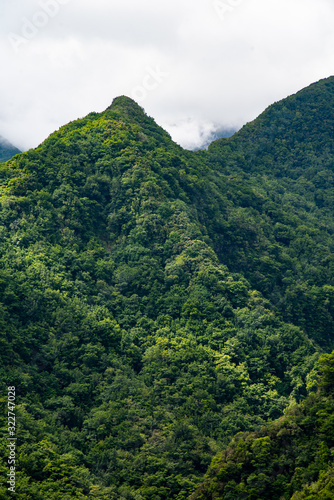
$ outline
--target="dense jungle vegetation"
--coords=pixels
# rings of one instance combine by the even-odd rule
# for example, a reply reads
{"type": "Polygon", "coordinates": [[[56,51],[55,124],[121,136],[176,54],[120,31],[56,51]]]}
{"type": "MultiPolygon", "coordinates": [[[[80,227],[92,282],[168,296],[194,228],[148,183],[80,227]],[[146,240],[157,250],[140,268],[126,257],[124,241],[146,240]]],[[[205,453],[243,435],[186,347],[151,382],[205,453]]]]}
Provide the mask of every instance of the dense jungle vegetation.
{"type": "Polygon", "coordinates": [[[8,499],[7,386],[16,386],[17,461],[15,498],[38,500],[95,499],[128,500],[161,500],[263,498],[332,498],[333,490],[333,355],[328,354],[334,349],[334,78],[325,79],[270,107],[259,117],[231,137],[213,142],[207,151],[184,151],[131,99],[119,96],[104,113],[92,113],[59,129],[37,148],[18,155],[0,166],[0,289],[1,425],[2,429],[0,499],[8,499]]]}
{"type": "Polygon", "coordinates": [[[238,433],[220,455],[214,458],[204,482],[192,496],[190,500],[227,499],[309,500],[331,500],[334,496],[334,471],[333,466],[334,446],[334,400],[333,396],[334,376],[334,353],[324,355],[319,359],[322,376],[317,392],[309,395],[302,403],[289,407],[284,416],[256,432],[238,433]]]}

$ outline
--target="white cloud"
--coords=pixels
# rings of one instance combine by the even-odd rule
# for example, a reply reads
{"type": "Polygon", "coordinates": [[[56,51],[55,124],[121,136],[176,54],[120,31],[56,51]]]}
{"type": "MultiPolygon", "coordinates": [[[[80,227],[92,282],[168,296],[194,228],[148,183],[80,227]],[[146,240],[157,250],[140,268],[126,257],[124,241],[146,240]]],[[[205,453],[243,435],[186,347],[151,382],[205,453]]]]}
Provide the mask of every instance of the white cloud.
{"type": "Polygon", "coordinates": [[[334,5],[331,0],[174,0],[159,3],[153,0],[94,0],[2,0],[0,24],[0,61],[2,72],[0,83],[0,134],[25,149],[36,146],[50,133],[65,123],[90,112],[104,110],[117,95],[137,95],[142,97],[140,104],[184,146],[194,147],[211,134],[214,127],[237,127],[254,118],[269,104],[333,73],[334,53],[334,5]],[[155,70],[166,76],[155,79],[151,75],[155,70]]]}

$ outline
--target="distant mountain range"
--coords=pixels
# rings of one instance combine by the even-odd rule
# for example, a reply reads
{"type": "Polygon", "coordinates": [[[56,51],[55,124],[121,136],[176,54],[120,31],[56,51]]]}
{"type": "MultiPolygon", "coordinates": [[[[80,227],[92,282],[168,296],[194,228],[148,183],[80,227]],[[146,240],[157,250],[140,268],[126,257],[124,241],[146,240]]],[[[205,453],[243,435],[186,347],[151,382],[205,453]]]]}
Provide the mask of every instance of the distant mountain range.
{"type": "Polygon", "coordinates": [[[21,153],[21,151],[10,143],[8,140],[1,136],[0,137],[0,162],[5,162],[7,161],[17,154],[21,153]]]}

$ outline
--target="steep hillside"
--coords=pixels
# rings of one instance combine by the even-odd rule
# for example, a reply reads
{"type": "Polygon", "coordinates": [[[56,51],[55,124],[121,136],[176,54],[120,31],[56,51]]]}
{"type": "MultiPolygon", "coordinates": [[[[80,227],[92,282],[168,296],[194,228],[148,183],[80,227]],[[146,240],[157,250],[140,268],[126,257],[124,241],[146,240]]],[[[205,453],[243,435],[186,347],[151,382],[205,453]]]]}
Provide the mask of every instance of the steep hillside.
{"type": "Polygon", "coordinates": [[[211,152],[217,151],[221,154],[225,150],[232,152],[239,152],[242,156],[237,160],[245,160],[239,166],[248,171],[256,173],[260,172],[281,177],[288,177],[295,180],[303,176],[313,178],[317,172],[326,169],[334,171],[333,155],[334,151],[334,77],[330,77],[316,83],[281,101],[270,106],[255,120],[249,123],[230,138],[217,140],[210,145],[211,152]]]}
{"type": "Polygon", "coordinates": [[[244,127],[231,138],[216,141],[209,147],[209,156],[219,171],[224,173],[228,183],[236,188],[235,203],[239,208],[227,217],[216,218],[210,226],[215,249],[220,258],[233,270],[241,273],[274,304],[283,317],[304,328],[308,335],[324,346],[333,348],[334,331],[333,326],[333,293],[334,277],[333,252],[334,164],[333,160],[334,142],[334,77],[321,81],[270,107],[257,119],[244,127]]]}
{"type": "MultiPolygon", "coordinates": [[[[212,459],[239,431],[254,432],[283,413],[290,402],[303,400],[317,375],[319,353],[332,347],[334,284],[331,280],[333,237],[333,214],[314,203],[306,188],[295,196],[288,185],[282,185],[273,174],[251,173],[243,149],[214,145],[209,151],[185,152],[131,99],[119,96],[104,113],[94,113],[61,128],[36,149],[19,155],[0,166],[0,330],[2,395],[8,386],[16,386],[17,448],[17,499],[48,499],[81,498],[184,500],[198,487],[212,459]]],[[[0,498],[6,498],[7,445],[3,445],[0,498]]],[[[238,137],[225,140],[232,144],[238,137]]]]}
{"type": "Polygon", "coordinates": [[[7,140],[0,136],[0,162],[5,162],[7,161],[15,155],[20,153],[21,151],[19,150],[7,141],[7,140]]]}
{"type": "Polygon", "coordinates": [[[334,443],[333,421],[334,407],[333,389],[334,385],[334,354],[324,356],[320,359],[322,376],[317,393],[310,394],[302,404],[291,406],[283,417],[257,432],[238,434],[224,451],[214,459],[203,484],[191,498],[191,500],[236,499],[245,499],[258,498],[272,500],[331,500],[334,496],[334,483],[333,479],[334,465],[333,461],[334,443]]]}

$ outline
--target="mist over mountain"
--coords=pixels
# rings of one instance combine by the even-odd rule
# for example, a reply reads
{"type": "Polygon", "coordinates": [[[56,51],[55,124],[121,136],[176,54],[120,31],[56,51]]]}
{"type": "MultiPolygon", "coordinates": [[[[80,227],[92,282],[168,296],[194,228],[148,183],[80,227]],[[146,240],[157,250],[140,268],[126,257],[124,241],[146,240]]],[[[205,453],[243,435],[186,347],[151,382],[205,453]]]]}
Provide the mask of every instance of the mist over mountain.
{"type": "MultiPolygon", "coordinates": [[[[232,136],[213,141],[207,150],[185,151],[132,99],[121,95],[102,113],[91,113],[60,128],[35,149],[18,155],[0,165],[1,204],[0,273],[0,368],[3,392],[15,386],[17,433],[16,497],[55,500],[67,498],[94,498],[120,500],[173,500],[225,498],[308,498],[307,494],[331,495],[334,439],[332,430],[334,321],[334,107],[334,79],[329,77],[270,107],[232,136]]],[[[6,499],[8,464],[6,446],[2,448],[0,494],[6,499]]],[[[7,401],[3,398],[1,417],[5,429],[7,401]]]]}
{"type": "Polygon", "coordinates": [[[201,145],[196,147],[191,150],[195,151],[204,149],[208,149],[209,146],[215,141],[219,139],[226,138],[228,138],[234,135],[237,131],[236,129],[230,128],[224,128],[218,127],[213,130],[213,131],[206,135],[202,137],[201,145]]]}
{"type": "Polygon", "coordinates": [[[1,136],[0,137],[0,162],[3,162],[7,161],[15,155],[20,153],[22,152],[11,144],[11,143],[1,136]]]}

